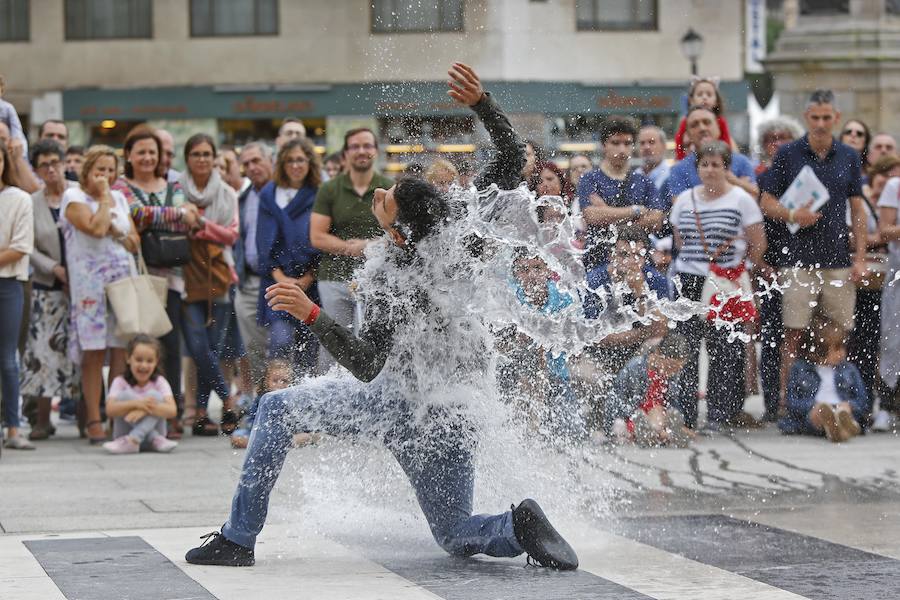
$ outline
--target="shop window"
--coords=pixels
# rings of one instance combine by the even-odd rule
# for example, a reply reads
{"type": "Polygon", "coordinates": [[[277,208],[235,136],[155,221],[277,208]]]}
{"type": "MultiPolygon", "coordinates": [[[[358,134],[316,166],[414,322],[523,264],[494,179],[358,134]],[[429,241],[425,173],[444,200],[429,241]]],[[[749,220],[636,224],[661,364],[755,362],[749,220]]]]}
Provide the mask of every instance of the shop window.
{"type": "Polygon", "coordinates": [[[29,40],[29,4],[28,0],[0,0],[0,42],[25,41],[29,40]]]}
{"type": "Polygon", "coordinates": [[[152,0],[65,0],[65,23],[67,40],[118,39],[127,38],[152,38],[152,0]]]}
{"type": "Polygon", "coordinates": [[[576,0],[576,25],[578,30],[658,30],[658,5],[657,0],[576,0]]]}
{"type": "Polygon", "coordinates": [[[190,0],[190,24],[192,37],[235,36],[277,35],[279,30],[278,0],[190,0]]]}
{"type": "Polygon", "coordinates": [[[371,0],[371,33],[427,32],[463,32],[463,24],[464,0],[446,0],[434,1],[422,0],[416,3],[415,8],[411,7],[408,0],[371,0]]]}

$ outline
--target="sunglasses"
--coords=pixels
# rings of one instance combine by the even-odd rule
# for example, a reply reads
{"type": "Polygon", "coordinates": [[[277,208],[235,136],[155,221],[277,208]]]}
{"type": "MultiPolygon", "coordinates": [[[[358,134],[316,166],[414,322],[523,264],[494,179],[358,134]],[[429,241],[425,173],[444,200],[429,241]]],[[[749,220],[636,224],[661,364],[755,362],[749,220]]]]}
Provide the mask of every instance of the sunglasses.
{"type": "Polygon", "coordinates": [[[857,137],[865,137],[865,132],[862,130],[851,129],[847,129],[842,132],[842,135],[851,135],[857,137]]]}

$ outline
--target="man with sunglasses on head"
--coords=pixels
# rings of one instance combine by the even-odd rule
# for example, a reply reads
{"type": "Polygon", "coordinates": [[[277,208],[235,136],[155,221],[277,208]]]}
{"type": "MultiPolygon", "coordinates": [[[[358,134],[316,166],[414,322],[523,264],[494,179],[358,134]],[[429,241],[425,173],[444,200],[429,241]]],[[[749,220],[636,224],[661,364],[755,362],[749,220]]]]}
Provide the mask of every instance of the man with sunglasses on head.
{"type": "MultiPolygon", "coordinates": [[[[540,565],[565,571],[578,568],[576,553],[550,523],[538,504],[531,498],[500,514],[473,514],[475,424],[466,409],[465,393],[454,403],[436,399],[449,386],[462,391],[476,385],[485,368],[475,347],[461,356],[447,346],[459,339],[453,332],[477,328],[478,315],[470,315],[455,326],[435,299],[447,282],[431,266],[429,254],[420,252],[455,215],[449,198],[424,180],[407,178],[374,191],[370,211],[383,232],[385,262],[391,262],[377,288],[368,290],[365,325],[359,335],[336,322],[324,309],[312,303],[300,287],[292,283],[278,283],[267,289],[266,297],[273,310],[283,310],[307,324],[322,343],[351,374],[306,379],[296,386],[264,395],[260,400],[244,465],[233,500],[231,513],[221,532],[210,533],[205,544],[186,553],[188,563],[229,566],[252,566],[255,560],[253,547],[266,519],[269,498],[296,431],[320,431],[336,436],[374,439],[383,443],[393,454],[408,477],[436,542],[450,555],[464,557],[480,554],[511,558],[526,553],[540,565]],[[426,365],[437,372],[441,387],[422,385],[416,370],[426,365]],[[424,327],[431,337],[426,347],[412,341],[424,327]],[[410,274],[412,281],[400,281],[395,268],[410,274]],[[434,364],[434,351],[442,355],[440,364],[434,364]]],[[[476,72],[457,62],[450,68],[449,97],[469,107],[482,120],[496,148],[493,160],[475,177],[475,188],[513,189],[520,183],[526,148],[495,100],[483,90],[476,72]]],[[[347,135],[348,163],[360,170],[373,159],[374,135],[358,130],[347,135]]],[[[465,340],[477,344],[478,334],[465,340]]]]}

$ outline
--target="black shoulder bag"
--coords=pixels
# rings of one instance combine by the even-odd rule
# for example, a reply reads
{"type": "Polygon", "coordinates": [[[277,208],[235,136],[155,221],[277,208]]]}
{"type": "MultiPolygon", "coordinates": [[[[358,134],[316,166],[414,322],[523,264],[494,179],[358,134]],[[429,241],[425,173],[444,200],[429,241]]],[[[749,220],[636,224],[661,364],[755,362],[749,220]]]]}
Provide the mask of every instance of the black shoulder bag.
{"type": "MultiPolygon", "coordinates": [[[[151,229],[147,229],[141,233],[141,251],[147,265],[151,267],[168,268],[182,266],[188,263],[191,258],[191,250],[189,236],[185,233],[151,229]]],[[[171,207],[174,190],[174,186],[168,183],[165,201],[162,206],[171,207]]],[[[150,206],[161,206],[157,203],[151,203],[150,206]]]]}

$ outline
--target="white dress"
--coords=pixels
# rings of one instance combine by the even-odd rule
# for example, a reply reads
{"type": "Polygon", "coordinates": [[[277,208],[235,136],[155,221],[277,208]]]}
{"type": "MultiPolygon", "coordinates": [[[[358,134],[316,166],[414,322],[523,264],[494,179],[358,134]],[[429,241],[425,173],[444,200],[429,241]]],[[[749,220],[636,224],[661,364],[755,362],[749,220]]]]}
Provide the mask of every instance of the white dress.
{"type": "MultiPolygon", "coordinates": [[[[100,204],[79,188],[70,188],[63,195],[60,218],[65,241],[70,290],[70,351],[75,359],[81,351],[100,350],[110,347],[123,347],[124,343],[114,335],[115,318],[107,303],[105,288],[107,284],[135,275],[135,266],[133,257],[123,246],[108,235],[102,238],[96,238],[78,230],[65,216],[68,205],[77,203],[87,205],[95,214],[100,204]]],[[[120,192],[112,191],[111,219],[116,229],[122,232],[131,232],[132,225],[127,202],[120,192]]]]}

